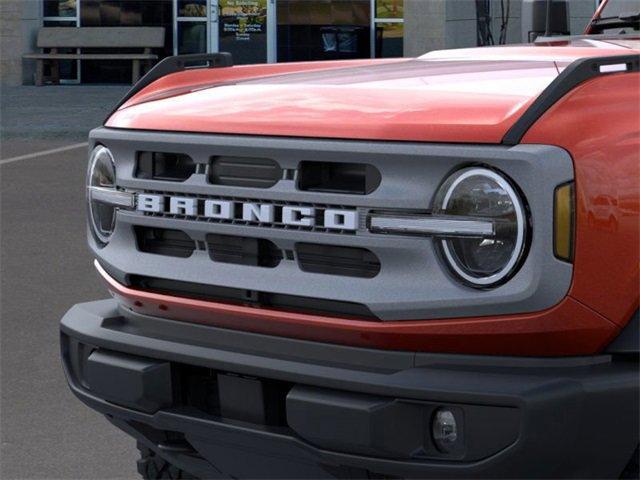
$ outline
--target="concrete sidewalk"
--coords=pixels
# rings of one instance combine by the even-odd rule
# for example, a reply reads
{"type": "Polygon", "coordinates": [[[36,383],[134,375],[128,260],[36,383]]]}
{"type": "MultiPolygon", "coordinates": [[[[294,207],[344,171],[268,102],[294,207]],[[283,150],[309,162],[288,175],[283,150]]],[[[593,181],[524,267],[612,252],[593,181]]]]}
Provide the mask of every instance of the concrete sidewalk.
{"type": "Polygon", "coordinates": [[[32,86],[4,87],[0,88],[0,158],[7,158],[85,141],[90,130],[101,124],[114,105],[123,97],[130,87],[126,86],[85,86],[68,85],[36,87],[32,86]]]}

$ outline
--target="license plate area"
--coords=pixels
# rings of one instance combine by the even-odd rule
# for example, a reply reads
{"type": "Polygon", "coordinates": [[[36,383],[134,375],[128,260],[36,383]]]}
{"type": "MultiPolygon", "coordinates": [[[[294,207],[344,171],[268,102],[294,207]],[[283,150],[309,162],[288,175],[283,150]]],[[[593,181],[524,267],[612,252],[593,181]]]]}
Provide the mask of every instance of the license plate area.
{"type": "Polygon", "coordinates": [[[245,421],[258,424],[267,424],[267,410],[265,402],[265,385],[263,381],[253,378],[230,374],[217,374],[221,417],[237,420],[245,421]]]}
{"type": "Polygon", "coordinates": [[[293,385],[289,383],[271,379],[259,378],[253,376],[181,364],[173,364],[178,387],[176,394],[178,400],[176,406],[194,408],[206,414],[223,419],[246,422],[259,425],[286,427],[286,398],[293,385]]]}

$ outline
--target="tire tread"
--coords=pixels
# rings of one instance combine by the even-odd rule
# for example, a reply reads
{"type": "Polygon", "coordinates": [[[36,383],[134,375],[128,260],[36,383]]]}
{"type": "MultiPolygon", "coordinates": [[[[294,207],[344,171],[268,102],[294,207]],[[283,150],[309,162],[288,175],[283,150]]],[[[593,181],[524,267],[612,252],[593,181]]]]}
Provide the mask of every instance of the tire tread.
{"type": "Polygon", "coordinates": [[[198,480],[194,476],[180,469],[158,455],[150,449],[143,446],[139,446],[141,458],[137,460],[137,470],[144,480],[198,480]]]}

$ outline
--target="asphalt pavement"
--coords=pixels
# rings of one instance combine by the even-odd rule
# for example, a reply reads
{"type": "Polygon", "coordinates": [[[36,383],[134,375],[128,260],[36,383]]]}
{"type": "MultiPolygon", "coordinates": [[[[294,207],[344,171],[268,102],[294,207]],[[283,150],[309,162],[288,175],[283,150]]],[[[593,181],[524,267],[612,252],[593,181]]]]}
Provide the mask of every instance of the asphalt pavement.
{"type": "Polygon", "coordinates": [[[38,153],[84,142],[89,129],[99,124],[115,101],[127,90],[123,87],[22,87],[1,90],[0,119],[0,267],[0,479],[57,478],[137,478],[135,442],[73,396],[66,385],[59,358],[59,318],[75,303],[105,298],[107,293],[93,268],[85,238],[85,182],[87,149],[82,146],[54,153],[38,153]]]}

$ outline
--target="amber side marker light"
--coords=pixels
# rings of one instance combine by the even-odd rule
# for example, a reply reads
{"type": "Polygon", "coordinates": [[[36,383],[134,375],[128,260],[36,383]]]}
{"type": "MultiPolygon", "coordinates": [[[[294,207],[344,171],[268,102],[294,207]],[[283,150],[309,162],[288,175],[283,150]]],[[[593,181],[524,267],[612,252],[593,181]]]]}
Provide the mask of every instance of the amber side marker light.
{"type": "Polygon", "coordinates": [[[566,261],[573,261],[575,218],[574,183],[572,182],[560,186],[555,189],[554,200],[554,253],[556,257],[566,261]]]}

